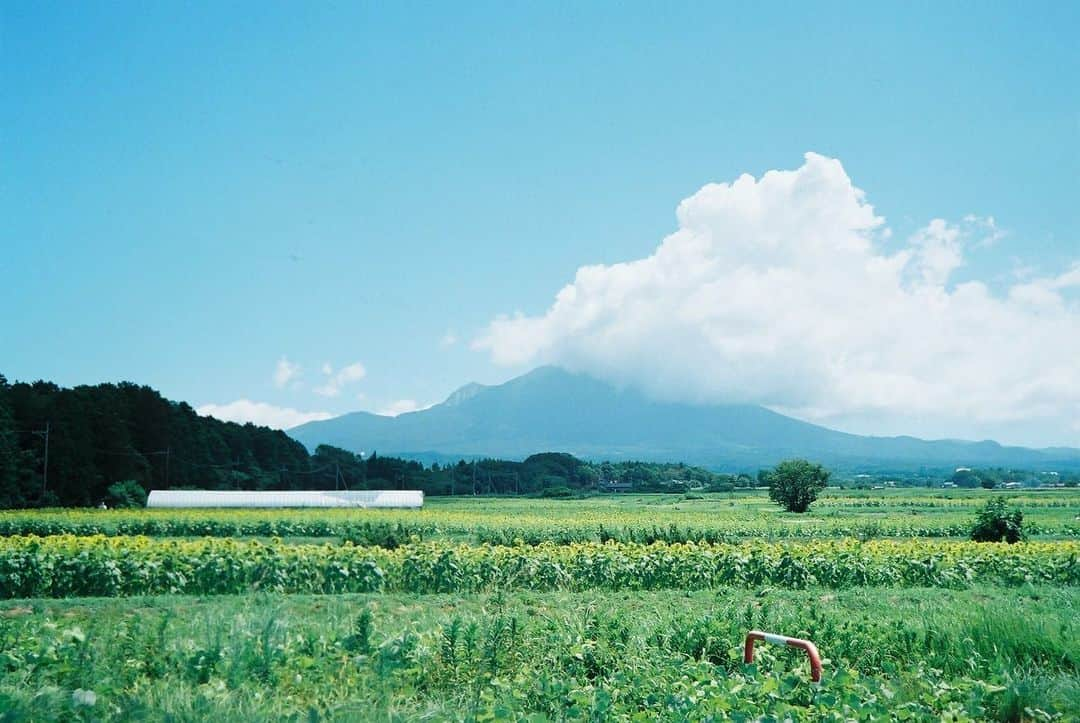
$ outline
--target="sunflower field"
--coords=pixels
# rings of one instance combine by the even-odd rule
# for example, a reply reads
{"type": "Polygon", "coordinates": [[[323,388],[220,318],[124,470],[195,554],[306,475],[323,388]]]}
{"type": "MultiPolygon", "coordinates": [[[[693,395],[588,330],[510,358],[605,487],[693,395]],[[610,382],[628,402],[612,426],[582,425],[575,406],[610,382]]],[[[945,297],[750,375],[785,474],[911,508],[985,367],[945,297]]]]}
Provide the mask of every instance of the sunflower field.
{"type": "Polygon", "coordinates": [[[809,515],[782,514],[757,495],[649,495],[568,500],[486,499],[431,501],[424,510],[60,510],[0,512],[0,720],[385,720],[536,721],[859,720],[1044,721],[1080,719],[1080,493],[1066,490],[1008,497],[1024,514],[1027,539],[1014,545],[967,540],[974,513],[991,492],[827,493],[809,515]],[[753,665],[742,662],[742,639],[751,628],[813,640],[822,654],[825,673],[820,685],[810,681],[805,655],[790,648],[760,644],[753,665]]]}

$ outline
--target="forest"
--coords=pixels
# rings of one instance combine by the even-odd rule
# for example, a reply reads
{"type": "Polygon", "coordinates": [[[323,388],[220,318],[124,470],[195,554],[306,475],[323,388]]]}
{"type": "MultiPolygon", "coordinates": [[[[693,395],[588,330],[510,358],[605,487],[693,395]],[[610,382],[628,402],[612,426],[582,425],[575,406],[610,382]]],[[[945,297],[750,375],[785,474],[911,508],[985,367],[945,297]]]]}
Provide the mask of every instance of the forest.
{"type": "Polygon", "coordinates": [[[417,462],[373,453],[367,458],[323,444],[310,455],[304,446],[280,430],[200,416],[188,403],[169,401],[151,387],[130,383],[87,385],[65,388],[46,381],[10,383],[0,374],[0,508],[94,506],[109,501],[109,486],[131,479],[144,490],[176,488],[271,490],[320,489],[420,489],[430,495],[473,494],[526,494],[600,487],[617,482],[638,491],[660,490],[681,491],[689,487],[718,486],[751,482],[685,465],[635,462],[589,463],[566,454],[541,452],[522,461],[479,459],[427,466],[417,462]]]}

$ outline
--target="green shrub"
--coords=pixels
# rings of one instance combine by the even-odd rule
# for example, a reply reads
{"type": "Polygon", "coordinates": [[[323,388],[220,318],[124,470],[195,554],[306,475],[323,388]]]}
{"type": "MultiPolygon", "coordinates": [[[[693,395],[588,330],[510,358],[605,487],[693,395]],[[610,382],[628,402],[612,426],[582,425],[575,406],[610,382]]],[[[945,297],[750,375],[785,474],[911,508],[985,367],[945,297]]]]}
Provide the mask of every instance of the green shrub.
{"type": "Polygon", "coordinates": [[[570,498],[575,496],[575,491],[564,485],[558,485],[545,488],[540,492],[540,496],[544,498],[570,498]]]}
{"type": "Polygon", "coordinates": [[[984,507],[978,512],[971,533],[971,539],[978,542],[996,542],[1005,541],[1009,543],[1015,543],[1021,541],[1024,537],[1022,521],[1023,513],[1020,509],[1009,510],[1004,498],[998,497],[988,501],[984,507]]]}
{"type": "Polygon", "coordinates": [[[109,507],[122,508],[145,507],[147,499],[147,493],[136,480],[125,480],[114,483],[107,488],[107,495],[106,502],[109,507]]]}

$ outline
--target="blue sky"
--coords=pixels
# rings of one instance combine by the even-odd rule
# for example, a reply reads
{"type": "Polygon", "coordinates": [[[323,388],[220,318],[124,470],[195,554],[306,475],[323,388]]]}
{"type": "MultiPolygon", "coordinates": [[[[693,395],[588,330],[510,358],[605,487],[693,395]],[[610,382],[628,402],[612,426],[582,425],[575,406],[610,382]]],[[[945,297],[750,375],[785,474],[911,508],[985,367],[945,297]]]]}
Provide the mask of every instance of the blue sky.
{"type": "MultiPolygon", "coordinates": [[[[580,266],[643,259],[678,227],[674,208],[705,184],[801,167],[808,150],[837,160],[892,232],[876,238],[882,253],[896,252],[933,219],[994,218],[993,233],[973,233],[949,284],[976,279],[1001,296],[1020,278],[1056,278],[1080,259],[1080,59],[1075,43],[1080,7],[1072,3],[679,4],[441,4],[5,3],[0,10],[2,101],[0,200],[0,370],[11,379],[47,378],[66,385],[128,379],[200,406],[245,400],[308,412],[334,413],[436,402],[466,381],[497,382],[547,360],[633,381],[635,374],[552,348],[517,358],[473,345],[500,313],[542,317],[580,266]],[[300,368],[285,384],[274,383],[281,359],[300,368]]],[[[877,412],[864,407],[823,411],[821,420],[858,431],[950,434],[949,410],[877,412]]],[[[1015,420],[997,420],[996,433],[1027,443],[1080,443],[1067,421],[1071,406],[1054,410],[1039,427],[1011,434],[1015,420]]],[[[814,409],[765,394],[761,400],[814,418],[814,409]]],[[[1072,298],[1061,329],[1075,329],[1072,298]]],[[[959,425],[957,436],[981,431],[959,425]]]]}

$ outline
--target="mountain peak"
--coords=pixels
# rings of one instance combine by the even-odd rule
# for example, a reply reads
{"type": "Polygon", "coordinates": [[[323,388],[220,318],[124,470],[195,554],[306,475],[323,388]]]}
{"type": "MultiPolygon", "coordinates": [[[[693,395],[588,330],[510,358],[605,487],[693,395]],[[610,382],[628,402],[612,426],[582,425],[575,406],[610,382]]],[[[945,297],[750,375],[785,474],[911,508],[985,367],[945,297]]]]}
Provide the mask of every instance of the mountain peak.
{"type": "Polygon", "coordinates": [[[475,382],[471,382],[461,387],[450,394],[443,403],[443,406],[457,406],[474,397],[489,387],[475,382]]]}
{"type": "Polygon", "coordinates": [[[1080,450],[1031,450],[1001,446],[991,442],[925,441],[909,437],[884,438],[864,437],[824,428],[753,405],[696,405],[658,401],[632,388],[623,389],[590,376],[546,365],[498,385],[466,384],[436,407],[393,418],[355,414],[307,424],[289,430],[289,434],[312,449],[323,442],[355,451],[373,449],[398,456],[439,455],[447,457],[488,456],[518,460],[539,452],[567,452],[586,459],[688,462],[726,471],[739,470],[752,471],[787,458],[802,457],[845,468],[900,470],[924,467],[1003,466],[1050,469],[1080,466],[1080,450]]]}

